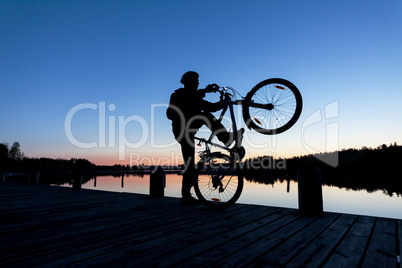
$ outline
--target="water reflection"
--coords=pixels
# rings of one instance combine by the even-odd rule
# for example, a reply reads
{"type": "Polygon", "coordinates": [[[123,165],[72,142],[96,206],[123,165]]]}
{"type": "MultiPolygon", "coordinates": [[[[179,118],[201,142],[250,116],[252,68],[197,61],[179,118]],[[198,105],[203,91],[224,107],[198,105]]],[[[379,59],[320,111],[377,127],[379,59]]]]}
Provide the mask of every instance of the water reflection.
{"type": "MultiPolygon", "coordinates": [[[[370,172],[354,171],[349,170],[346,172],[339,171],[329,172],[322,171],[322,181],[324,186],[333,186],[347,190],[360,191],[366,191],[369,193],[380,191],[391,197],[395,195],[399,197],[402,196],[402,182],[399,175],[393,172],[389,172],[370,170],[370,172]]],[[[245,180],[262,184],[273,184],[290,180],[297,181],[297,175],[295,172],[291,173],[284,171],[261,170],[259,171],[245,172],[245,180]]]]}
{"type": "MultiPolygon", "coordinates": [[[[326,211],[395,218],[402,219],[402,196],[399,194],[391,196],[381,190],[372,191],[370,190],[354,190],[350,188],[344,188],[326,183],[323,187],[324,210],[326,211]]],[[[271,178],[264,180],[253,177],[246,177],[244,188],[242,194],[237,203],[253,204],[294,208],[298,208],[298,193],[297,182],[294,177],[289,176],[281,178],[271,178]]],[[[82,184],[81,188],[120,192],[128,192],[149,195],[149,174],[113,174],[115,175],[93,177],[82,184]]],[[[166,181],[165,196],[174,197],[180,197],[181,181],[181,175],[175,174],[166,174],[166,181]]],[[[71,186],[68,183],[64,186],[71,186]]]]}
{"type": "Polygon", "coordinates": [[[149,175],[142,173],[135,174],[125,173],[121,173],[123,174],[118,174],[98,176],[88,178],[83,182],[82,187],[84,189],[92,189],[109,191],[122,192],[129,192],[143,194],[149,194],[149,175]]]}

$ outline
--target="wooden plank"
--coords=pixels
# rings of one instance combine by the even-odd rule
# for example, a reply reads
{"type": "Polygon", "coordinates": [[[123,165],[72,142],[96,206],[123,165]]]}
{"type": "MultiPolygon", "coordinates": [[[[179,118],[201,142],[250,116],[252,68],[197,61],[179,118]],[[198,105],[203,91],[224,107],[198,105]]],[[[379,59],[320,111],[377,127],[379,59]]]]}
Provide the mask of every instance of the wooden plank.
{"type": "Polygon", "coordinates": [[[360,216],[356,222],[332,255],[328,260],[324,266],[325,267],[332,267],[336,268],[341,267],[358,267],[362,260],[364,253],[369,241],[369,239],[375,223],[375,217],[360,216]]]}
{"type": "Polygon", "coordinates": [[[363,263],[363,267],[396,267],[400,265],[397,263],[397,259],[396,252],[397,248],[396,243],[397,242],[396,235],[396,228],[397,220],[393,219],[378,218],[373,234],[370,244],[367,250],[367,253],[363,263]]]}
{"type": "Polygon", "coordinates": [[[267,248],[266,252],[250,262],[249,267],[274,267],[280,266],[282,267],[298,254],[301,250],[311,243],[317,237],[337,219],[342,215],[334,213],[327,213],[323,216],[318,218],[314,222],[303,229],[296,233],[286,240],[277,246],[271,249],[267,248]]]}
{"type": "MultiPolygon", "coordinates": [[[[60,230],[62,230],[64,234],[66,231],[68,234],[68,229],[70,226],[70,221],[68,222],[64,222],[64,226],[63,226],[63,222],[58,222],[62,225],[55,224],[55,222],[48,218],[47,227],[46,224],[42,224],[41,226],[37,226],[33,229],[28,231],[28,233],[25,229],[21,229],[19,235],[13,238],[23,237],[27,238],[31,237],[33,241],[35,241],[40,240],[41,236],[40,235],[42,234],[48,236],[52,234],[50,233],[49,235],[49,231],[53,225],[56,228],[55,231],[60,233],[60,230]],[[31,234],[32,233],[30,232],[35,230],[44,231],[38,234],[33,234],[33,236],[26,236],[31,234]],[[62,226],[64,227],[62,229],[61,226],[62,226]]],[[[92,229],[96,232],[98,225],[94,225],[95,223],[96,222],[92,222],[92,219],[85,218],[75,219],[75,223],[81,224],[84,220],[89,220],[90,227],[88,224],[88,227],[92,229]]],[[[161,211],[167,215],[171,215],[171,213],[172,209],[168,210],[165,209],[167,208],[160,208],[162,206],[158,206],[152,205],[148,208],[156,208],[161,209],[161,211]]],[[[157,211],[146,208],[146,213],[150,214],[151,216],[155,218],[155,221],[158,221],[158,214],[153,214],[157,211]]],[[[177,208],[178,211],[184,212],[187,211],[187,213],[191,210],[188,207],[188,212],[185,208],[178,205],[177,208]]],[[[7,239],[10,241],[20,241],[22,245],[23,244],[28,244],[26,243],[31,241],[29,240],[20,240],[22,239],[17,240],[11,239],[13,240],[7,239]]],[[[107,212],[109,211],[105,211],[105,214],[103,218],[109,217],[109,216],[113,215],[109,213],[114,212],[113,207],[110,207],[113,211],[107,212]]],[[[9,250],[10,245],[8,244],[10,243],[0,243],[6,247],[6,250],[9,250]]],[[[144,225],[147,225],[148,229],[149,223],[149,219],[146,219],[146,221],[144,221],[144,225]]],[[[153,203],[157,201],[148,199],[148,203],[153,203]]],[[[138,220],[142,220],[140,219],[142,218],[138,219],[139,213],[136,213],[136,217],[134,217],[138,220]]],[[[120,215],[119,223],[121,223],[121,216],[123,215],[120,215]]],[[[123,204],[116,204],[116,206],[120,206],[123,204]]],[[[116,221],[116,219],[109,219],[112,221],[116,221]]],[[[8,240],[3,238],[2,241],[6,241],[8,240]]],[[[100,209],[99,213],[104,208],[100,208],[100,209]]],[[[33,249],[37,249],[37,247],[33,247],[33,249]]],[[[177,204],[179,204],[179,202],[177,199],[177,204]]],[[[67,241],[71,240],[72,239],[67,239],[67,241]]],[[[115,214],[117,216],[120,214],[118,213],[119,214],[115,214]]],[[[79,211],[76,212],[79,214],[79,211]]],[[[125,213],[128,215],[130,214],[125,213]]],[[[52,215],[49,216],[52,217],[52,215]]],[[[174,212],[173,215],[174,217],[174,212]]],[[[44,223],[46,222],[41,222],[44,223]]],[[[54,245],[49,245],[52,246],[54,245]]]]}
{"type": "MultiPolygon", "coordinates": [[[[80,259],[85,255],[86,260],[81,262],[80,265],[104,264],[110,262],[118,261],[119,265],[124,265],[125,261],[129,262],[131,267],[146,261],[165,256],[170,256],[173,251],[178,256],[178,251],[188,247],[198,241],[202,241],[211,238],[213,241],[217,235],[223,235],[228,233],[234,228],[248,224],[262,217],[262,211],[265,207],[254,207],[258,209],[251,213],[245,211],[244,213],[233,215],[227,212],[222,212],[227,215],[217,219],[211,224],[202,224],[194,229],[191,224],[182,226],[175,232],[150,240],[143,241],[136,239],[134,244],[132,240],[128,240],[123,243],[114,243],[92,250],[78,254],[73,259],[69,255],[66,260],[59,259],[54,262],[47,262],[52,266],[56,266],[80,259]]],[[[272,213],[276,211],[271,211],[272,215],[280,216],[282,209],[276,213],[272,213]]],[[[193,220],[197,221],[201,219],[196,218],[193,220]]]]}
{"type": "Polygon", "coordinates": [[[251,205],[237,204],[224,211],[213,211],[201,205],[193,207],[181,206],[178,198],[151,199],[143,195],[86,190],[75,191],[69,188],[34,185],[15,184],[6,182],[0,185],[0,266],[94,266],[100,264],[130,266],[224,266],[293,266],[303,265],[316,266],[360,266],[399,266],[396,261],[397,252],[401,250],[402,232],[401,220],[379,219],[374,227],[374,218],[370,217],[360,216],[354,221],[357,216],[328,213],[319,218],[300,217],[295,210],[251,205]]]}
{"type": "MultiPolygon", "coordinates": [[[[193,212],[194,208],[180,206],[178,199],[176,208],[172,207],[168,210],[164,207],[156,204],[157,200],[148,199],[148,201],[152,207],[161,207],[159,213],[158,211],[145,209],[143,217],[138,217],[142,214],[137,212],[133,218],[130,213],[122,213],[117,222],[116,218],[111,218],[108,216],[119,216],[107,211],[103,211],[103,216],[94,219],[90,218],[89,219],[85,218],[81,220],[87,221],[85,225],[82,225],[82,221],[77,221],[76,226],[72,226],[69,224],[66,226],[54,225],[56,229],[54,229],[53,233],[48,231],[52,231],[53,222],[50,222],[49,226],[42,232],[42,228],[40,228],[38,233],[34,233],[32,236],[26,235],[36,242],[48,244],[41,247],[41,252],[43,252],[46,246],[52,249],[57,249],[57,244],[62,243],[62,247],[66,247],[69,243],[75,240],[71,238],[65,239],[67,240],[60,239],[60,236],[73,235],[72,238],[85,239],[87,242],[88,235],[105,236],[104,231],[111,231],[109,235],[114,237],[116,231],[121,232],[124,228],[132,230],[132,226],[136,226],[136,231],[143,229],[149,229],[156,228],[161,225],[165,225],[178,220],[177,214],[181,214],[185,213],[187,217],[191,217],[193,212]],[[50,240],[60,240],[52,243],[48,241],[43,241],[41,234],[48,236],[46,237],[52,236],[50,240]],[[161,222],[161,217],[167,217],[167,219],[161,222]],[[100,221],[106,218],[107,222],[100,221]],[[77,231],[73,229],[77,227],[77,231]],[[62,234],[59,230],[63,230],[62,234]],[[117,231],[113,229],[118,228],[117,231]]],[[[197,216],[206,216],[209,215],[212,219],[210,211],[201,206],[199,207],[203,209],[205,215],[198,212],[197,216]]],[[[34,247],[30,242],[27,246],[37,250],[38,247],[34,247]]],[[[245,207],[239,206],[245,209],[245,207]]],[[[27,255],[25,251],[24,255],[27,255]]]]}
{"type": "MultiPolygon", "coordinates": [[[[93,239],[88,239],[84,238],[86,243],[82,245],[80,243],[82,239],[79,237],[70,241],[67,245],[61,244],[60,246],[60,250],[53,250],[46,252],[42,252],[40,262],[46,261],[49,263],[58,262],[60,259],[65,264],[69,262],[74,262],[76,259],[81,257],[86,258],[98,256],[101,251],[102,253],[102,258],[114,251],[119,251],[127,245],[132,244],[134,240],[136,245],[142,243],[138,236],[142,234],[144,227],[139,226],[138,224],[135,224],[130,227],[126,228],[125,231],[118,230],[118,236],[116,236],[116,232],[106,234],[102,233],[98,237],[95,233],[93,239]]],[[[159,231],[163,232],[167,221],[166,219],[172,219],[167,213],[164,218],[163,216],[158,219],[159,225],[163,228],[159,231]]],[[[184,214],[194,222],[199,219],[190,214],[183,212],[184,214]]],[[[141,224],[146,227],[153,223],[145,220],[141,224]]],[[[164,240],[171,241],[161,233],[161,237],[158,241],[164,240]]],[[[28,260],[24,264],[28,265],[36,264],[35,259],[33,263],[28,260]]],[[[170,236],[176,235],[180,237],[180,232],[172,232],[170,236]]],[[[154,227],[148,230],[155,232],[159,230],[154,227]]],[[[209,212],[212,212],[201,206],[199,208],[209,212]]],[[[213,219],[213,217],[205,217],[206,220],[213,219]]],[[[182,233],[182,235],[189,236],[189,233],[182,233]]],[[[233,215],[230,210],[225,213],[233,215]]],[[[118,253],[110,255],[118,255],[118,253]]]]}
{"type": "MultiPolygon", "coordinates": [[[[132,226],[136,226],[136,230],[147,229],[154,234],[154,229],[162,224],[165,226],[171,222],[173,224],[180,220],[180,214],[185,212],[189,216],[193,214],[200,216],[211,216],[211,212],[205,211],[204,213],[188,210],[179,206],[175,206],[167,210],[163,207],[158,211],[153,210],[149,213],[141,215],[141,213],[136,212],[136,217],[133,218],[123,210],[104,211],[104,216],[91,218],[85,218],[70,224],[69,222],[63,225],[56,225],[51,222],[47,228],[39,228],[28,232],[24,231],[17,235],[11,235],[5,239],[2,239],[4,247],[2,252],[14,252],[14,256],[19,254],[25,257],[38,251],[42,253],[48,250],[57,250],[59,246],[65,248],[75,241],[70,237],[79,237],[79,239],[91,240],[91,238],[102,235],[103,239],[109,236],[115,236],[116,231],[120,233],[127,229],[132,229],[132,226]],[[11,246],[9,245],[12,241],[16,241],[20,235],[25,236],[28,241],[20,241],[20,243],[15,243],[11,246]],[[160,221],[161,217],[170,217],[163,222],[160,221]],[[118,221],[113,217],[119,217],[118,221]]],[[[133,211],[126,210],[128,213],[133,211]]]]}
{"type": "MultiPolygon", "coordinates": [[[[61,187],[58,189],[55,187],[49,187],[49,191],[33,195],[23,194],[15,195],[10,202],[8,198],[1,203],[0,211],[4,210],[8,211],[12,210],[18,212],[23,209],[22,213],[29,212],[30,209],[40,209],[44,207],[50,207],[78,205],[82,202],[90,203],[97,202],[110,202],[115,199],[127,198],[138,199],[136,196],[131,196],[127,194],[116,195],[116,193],[92,190],[87,190],[77,191],[61,187]],[[72,204],[68,203],[66,199],[71,199],[77,201],[72,204]],[[104,197],[103,200],[99,198],[100,194],[104,197]],[[95,193],[99,191],[99,195],[95,193]]],[[[28,186],[27,188],[32,191],[36,191],[36,186],[28,186]],[[32,187],[32,189],[28,188],[32,187]]],[[[4,192],[2,187],[0,187],[1,193],[2,195],[4,192]]]]}
{"type": "MultiPolygon", "coordinates": [[[[110,200],[110,202],[102,202],[104,196],[100,196],[99,202],[94,202],[89,205],[84,202],[77,203],[69,199],[65,202],[72,204],[70,207],[63,207],[55,209],[47,206],[42,207],[42,211],[32,215],[28,213],[24,214],[10,212],[5,214],[6,223],[12,223],[1,229],[0,235],[5,234],[9,235],[12,232],[31,231],[40,228],[51,227],[54,225],[62,224],[66,221],[73,222],[83,221],[87,217],[98,217],[103,210],[111,209],[109,216],[114,215],[121,215],[118,211],[123,209],[127,210],[129,209],[131,213],[140,213],[136,216],[141,216],[141,213],[156,213],[159,211],[163,211],[167,212],[166,209],[170,207],[169,202],[158,205],[152,205],[145,209],[146,202],[145,198],[141,201],[125,199],[123,200],[110,200]],[[164,206],[165,210],[162,210],[164,206]]],[[[152,200],[148,200],[148,203],[152,203],[152,200]]]]}
{"type": "MultiPolygon", "coordinates": [[[[93,202],[87,202],[71,199],[66,199],[65,202],[71,205],[58,206],[57,204],[53,205],[45,205],[41,207],[33,208],[28,211],[14,211],[4,212],[4,214],[11,217],[16,216],[18,219],[18,216],[33,217],[44,219],[45,218],[50,218],[54,219],[57,217],[68,217],[68,214],[73,214],[81,211],[82,213],[89,214],[93,213],[97,210],[105,208],[106,209],[111,206],[116,206],[112,203],[124,201],[120,199],[109,199],[105,202],[102,202],[103,199],[99,199],[98,202],[94,199],[93,202]]],[[[135,203],[131,203],[136,207],[141,207],[143,201],[135,201],[135,203]]],[[[34,202],[34,200],[27,200],[27,202],[34,202]]],[[[127,202],[133,201],[128,199],[127,199],[127,202]]],[[[24,223],[20,221],[19,223],[24,223]]],[[[16,223],[15,221],[11,223],[16,223]]]]}
{"type": "MultiPolygon", "coordinates": [[[[254,241],[264,235],[275,231],[288,224],[298,218],[295,212],[290,213],[284,210],[263,218],[255,222],[251,222],[246,225],[236,228],[231,229],[229,232],[210,237],[210,239],[200,242],[197,240],[193,241],[194,243],[183,249],[173,255],[166,255],[148,262],[140,264],[143,267],[151,267],[155,266],[162,267],[178,266],[182,262],[194,256],[193,262],[197,267],[201,262],[204,266],[204,261],[202,253],[205,253],[213,251],[222,253],[232,245],[235,247],[240,244],[254,241]]],[[[205,259],[205,264],[207,264],[213,260],[215,256],[209,256],[212,258],[205,259]]],[[[189,267],[194,267],[193,265],[189,265],[189,267]]],[[[131,265],[131,262],[126,263],[131,265]]]]}
{"type": "Polygon", "coordinates": [[[198,255],[194,258],[175,264],[175,266],[195,267],[201,263],[206,266],[213,266],[217,267],[230,266],[234,267],[241,266],[282,242],[283,241],[304,228],[315,220],[315,218],[309,217],[301,217],[296,214],[291,214],[266,226],[262,226],[250,232],[231,241],[227,241],[215,249],[213,250],[208,250],[198,255]],[[289,221],[289,217],[296,219],[293,221],[289,221]]]}
{"type": "MultiPolygon", "coordinates": [[[[211,211],[206,210],[202,213],[198,211],[193,214],[185,211],[177,211],[171,210],[171,214],[167,209],[165,214],[153,215],[150,214],[149,217],[137,219],[137,217],[126,216],[116,222],[101,224],[97,221],[88,221],[85,227],[79,226],[76,230],[69,228],[63,227],[63,232],[59,233],[55,232],[52,237],[44,240],[39,238],[41,246],[33,247],[31,242],[27,247],[36,249],[37,252],[24,251],[23,257],[27,258],[30,254],[37,253],[44,254],[44,252],[49,255],[50,252],[57,252],[59,249],[64,252],[69,252],[68,248],[74,248],[82,239],[88,243],[97,244],[91,248],[95,248],[102,245],[104,240],[106,245],[112,241],[107,239],[116,237],[116,233],[122,234],[121,239],[126,239],[125,233],[129,233],[131,237],[135,234],[142,235],[143,233],[155,236],[160,232],[163,232],[167,229],[176,227],[182,224],[191,224],[195,221],[197,216],[204,217],[207,221],[215,219],[211,211]],[[133,233],[133,226],[135,226],[135,233],[133,233]],[[102,240],[98,240],[101,236],[102,240]],[[185,222],[187,220],[190,222],[185,222]]],[[[233,210],[234,215],[239,210],[233,210]]],[[[246,208],[241,208],[243,212],[246,208]]]]}
{"type": "Polygon", "coordinates": [[[341,240],[342,238],[349,229],[356,219],[358,217],[354,215],[349,215],[343,214],[332,224],[305,248],[287,265],[290,267],[304,267],[308,266],[313,267],[317,267],[321,265],[329,254],[341,240]]]}

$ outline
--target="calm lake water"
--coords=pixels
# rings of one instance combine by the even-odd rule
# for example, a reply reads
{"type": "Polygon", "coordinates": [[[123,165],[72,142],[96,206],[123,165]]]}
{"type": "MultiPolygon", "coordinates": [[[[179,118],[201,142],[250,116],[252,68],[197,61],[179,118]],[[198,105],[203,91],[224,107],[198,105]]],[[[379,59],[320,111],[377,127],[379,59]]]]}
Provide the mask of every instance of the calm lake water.
{"type": "MultiPolygon", "coordinates": [[[[364,190],[360,191],[356,191],[335,187],[323,186],[323,201],[324,211],[384,217],[402,219],[402,196],[396,196],[395,194],[391,197],[385,194],[381,191],[370,193],[364,190]]],[[[298,193],[297,182],[292,181],[279,182],[270,185],[251,182],[245,180],[244,189],[237,203],[252,204],[292,208],[298,208],[298,193]]],[[[150,175],[146,173],[143,177],[127,174],[124,178],[112,176],[99,176],[83,185],[82,188],[100,190],[120,192],[127,192],[143,194],[149,194],[149,183],[150,175]]],[[[166,174],[166,181],[165,196],[174,197],[180,197],[181,185],[182,176],[177,174],[166,174]]]]}

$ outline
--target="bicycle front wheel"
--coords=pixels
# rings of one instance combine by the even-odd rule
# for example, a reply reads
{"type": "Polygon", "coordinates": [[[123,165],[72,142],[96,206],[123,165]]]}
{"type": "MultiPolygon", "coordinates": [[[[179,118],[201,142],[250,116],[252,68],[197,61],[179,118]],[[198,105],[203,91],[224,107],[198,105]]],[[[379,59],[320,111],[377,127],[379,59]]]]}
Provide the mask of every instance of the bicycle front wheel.
{"type": "Polygon", "coordinates": [[[212,153],[209,155],[204,157],[198,164],[198,180],[194,187],[195,192],[198,198],[203,204],[212,209],[222,210],[234,204],[239,198],[243,188],[243,177],[239,171],[235,168],[231,158],[227,155],[219,153],[212,153]]]}
{"type": "Polygon", "coordinates": [[[300,92],[294,84],[284,79],[276,78],[271,78],[263,81],[256,85],[246,96],[243,106],[243,117],[248,127],[260,133],[269,135],[282,133],[294,125],[300,116],[302,109],[302,98],[300,92]]]}

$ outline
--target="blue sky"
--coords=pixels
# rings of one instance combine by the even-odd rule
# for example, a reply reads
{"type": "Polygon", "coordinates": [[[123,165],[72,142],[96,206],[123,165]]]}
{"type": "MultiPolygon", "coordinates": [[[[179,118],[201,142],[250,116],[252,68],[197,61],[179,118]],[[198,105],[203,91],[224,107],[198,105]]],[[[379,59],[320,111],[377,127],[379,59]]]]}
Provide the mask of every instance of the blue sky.
{"type": "MultiPolygon", "coordinates": [[[[233,87],[244,95],[257,83],[272,76],[291,80],[301,91],[304,103],[301,117],[292,129],[275,137],[262,135],[248,130],[245,145],[249,157],[269,154],[286,157],[345,148],[375,147],[383,143],[402,143],[402,92],[402,1],[390,1],[0,1],[0,86],[2,94],[0,101],[0,142],[20,142],[21,148],[28,157],[86,158],[97,164],[129,163],[131,153],[135,153],[135,161],[174,161],[180,150],[173,137],[165,111],[171,92],[180,87],[179,78],[185,71],[192,70],[200,72],[200,88],[210,83],[233,87]],[[67,114],[75,107],[97,106],[80,110],[72,118],[71,131],[75,139],[85,143],[97,142],[97,147],[87,149],[76,147],[66,135],[65,124],[67,114]],[[103,119],[104,131],[99,132],[99,118],[103,119]],[[102,118],[99,113],[102,104],[106,108],[102,118]],[[125,143],[138,144],[137,148],[129,148],[125,143]],[[125,160],[118,159],[122,150],[125,160]]],[[[240,115],[237,123],[244,125],[240,115]]]]}

